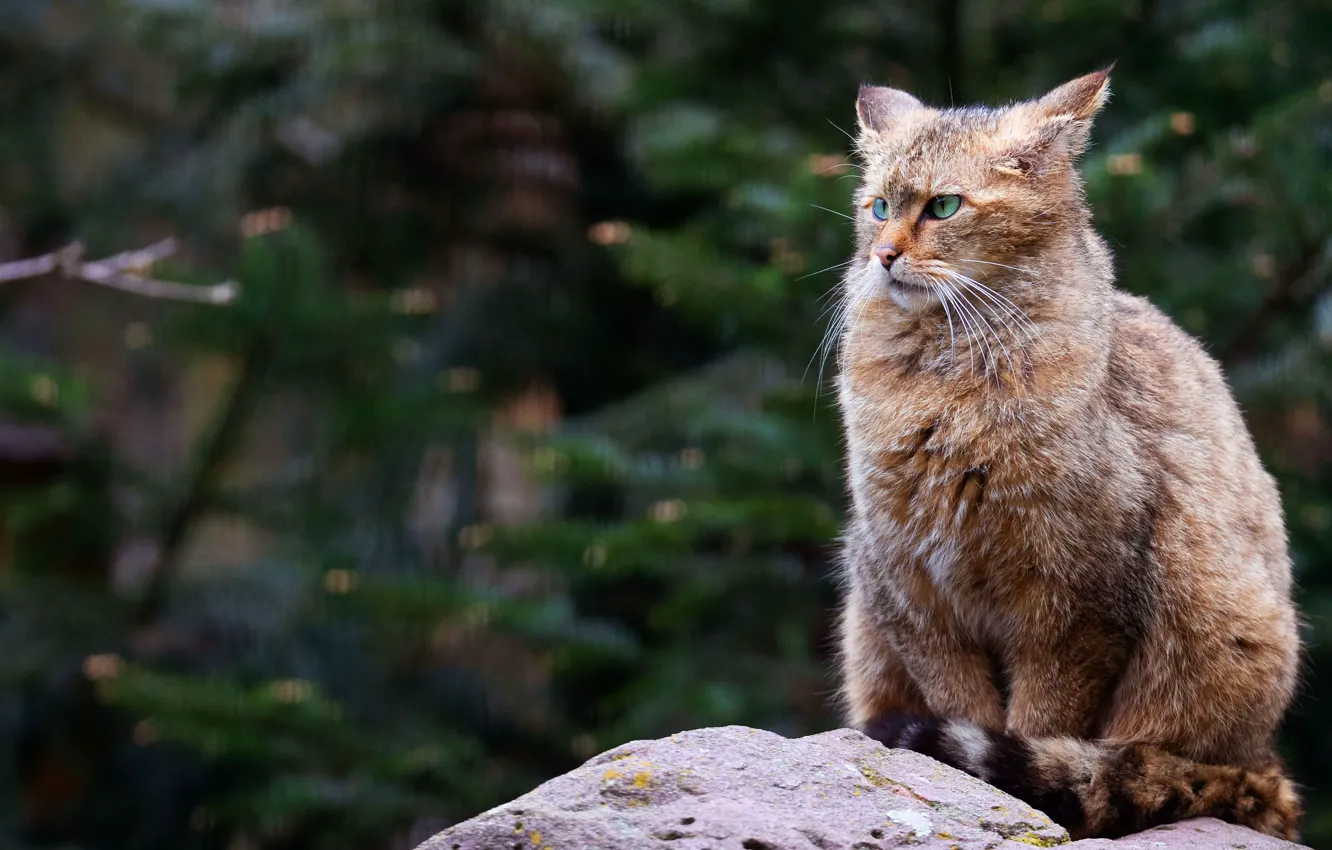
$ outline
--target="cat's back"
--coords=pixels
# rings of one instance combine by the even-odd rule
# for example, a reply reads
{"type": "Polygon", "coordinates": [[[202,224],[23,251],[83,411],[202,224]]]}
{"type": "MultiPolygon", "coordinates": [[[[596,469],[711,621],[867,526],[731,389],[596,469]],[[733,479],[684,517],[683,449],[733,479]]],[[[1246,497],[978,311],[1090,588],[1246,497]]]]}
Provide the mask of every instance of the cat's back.
{"type": "Polygon", "coordinates": [[[1262,464],[1235,399],[1217,361],[1198,342],[1147,300],[1118,291],[1111,301],[1112,341],[1107,376],[1107,391],[1111,406],[1134,433],[1142,458],[1156,479],[1157,546],[1182,554],[1191,552],[1196,556],[1186,559],[1196,565],[1210,564],[1217,573],[1233,580],[1246,573],[1283,597],[1289,588],[1290,570],[1281,505],[1275,481],[1262,464]]]}
{"type": "Polygon", "coordinates": [[[1239,428],[1239,442],[1250,442],[1218,364],[1199,343],[1148,300],[1117,290],[1110,299],[1111,323],[1108,387],[1114,405],[1138,427],[1150,431],[1180,431],[1210,441],[1236,437],[1230,429],[1239,428]]]}

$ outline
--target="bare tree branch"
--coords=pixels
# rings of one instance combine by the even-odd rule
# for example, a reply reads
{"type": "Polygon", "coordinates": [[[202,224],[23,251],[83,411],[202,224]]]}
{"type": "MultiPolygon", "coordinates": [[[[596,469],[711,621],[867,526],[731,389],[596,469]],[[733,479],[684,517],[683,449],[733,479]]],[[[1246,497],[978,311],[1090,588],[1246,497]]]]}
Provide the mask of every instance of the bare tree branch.
{"type": "Polygon", "coordinates": [[[231,281],[204,287],[155,279],[142,275],[157,262],[173,254],[180,247],[177,239],[169,238],[140,249],[123,252],[101,260],[83,262],[83,248],[78,242],[42,256],[0,264],[0,283],[58,273],[68,278],[77,279],[146,297],[211,304],[224,304],[233,301],[239,292],[238,283],[231,281]]]}
{"type": "Polygon", "coordinates": [[[56,255],[52,253],[35,258],[0,264],[0,282],[41,276],[55,271],[58,266],[56,255]]]}
{"type": "Polygon", "coordinates": [[[100,261],[97,264],[113,268],[117,271],[139,271],[148,269],[155,263],[172,255],[179,249],[179,242],[173,237],[169,237],[139,250],[122,252],[100,261]]]}

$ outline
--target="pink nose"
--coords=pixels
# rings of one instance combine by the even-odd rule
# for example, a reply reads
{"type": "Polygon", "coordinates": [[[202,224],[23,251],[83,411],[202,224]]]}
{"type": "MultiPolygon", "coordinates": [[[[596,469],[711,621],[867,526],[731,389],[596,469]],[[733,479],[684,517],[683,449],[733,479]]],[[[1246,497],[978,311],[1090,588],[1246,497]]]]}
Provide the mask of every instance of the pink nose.
{"type": "Polygon", "coordinates": [[[898,254],[897,250],[892,242],[884,242],[876,245],[873,252],[885,268],[889,268],[898,254]]]}

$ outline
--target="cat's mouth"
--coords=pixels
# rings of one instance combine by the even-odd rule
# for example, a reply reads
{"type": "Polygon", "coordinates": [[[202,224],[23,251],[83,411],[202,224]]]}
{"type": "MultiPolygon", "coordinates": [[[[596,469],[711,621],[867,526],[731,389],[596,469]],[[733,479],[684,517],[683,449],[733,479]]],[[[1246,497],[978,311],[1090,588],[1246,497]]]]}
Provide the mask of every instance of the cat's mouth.
{"type": "Polygon", "coordinates": [[[911,312],[928,310],[940,302],[940,293],[930,275],[921,273],[911,267],[910,259],[902,256],[893,264],[891,269],[885,268],[876,257],[868,262],[870,273],[873,275],[880,294],[886,295],[901,308],[911,312]]]}
{"type": "Polygon", "coordinates": [[[933,291],[933,287],[929,284],[916,282],[902,279],[890,275],[889,279],[890,285],[906,291],[918,293],[929,293],[933,291]]]}
{"type": "Polygon", "coordinates": [[[915,312],[929,310],[939,303],[939,292],[931,282],[912,280],[916,275],[898,275],[890,273],[887,277],[887,295],[900,307],[909,312],[915,312]]]}

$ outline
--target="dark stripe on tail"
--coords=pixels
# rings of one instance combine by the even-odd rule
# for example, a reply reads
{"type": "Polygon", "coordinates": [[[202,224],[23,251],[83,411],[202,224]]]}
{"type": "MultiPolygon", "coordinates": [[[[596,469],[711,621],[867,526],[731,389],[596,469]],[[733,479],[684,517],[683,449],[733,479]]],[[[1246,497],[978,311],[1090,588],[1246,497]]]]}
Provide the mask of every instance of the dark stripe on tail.
{"type": "Polygon", "coordinates": [[[1066,828],[1075,837],[1117,837],[1191,817],[1210,816],[1293,840],[1300,815],[1299,797],[1278,766],[1260,772],[1192,762],[1147,745],[1122,745],[1065,738],[1024,739],[961,721],[888,713],[866,724],[863,733],[891,747],[909,749],[976,776],[1041,811],[1066,828]]]}
{"type": "MultiPolygon", "coordinates": [[[[983,762],[983,771],[986,781],[1039,810],[1074,834],[1085,834],[1087,825],[1087,814],[1076,790],[1078,784],[1076,777],[1068,776],[1061,782],[1039,782],[1034,752],[1031,744],[1015,736],[980,730],[990,738],[990,749],[983,762]]],[[[952,764],[960,769],[968,770],[960,764],[952,764]]]]}
{"type": "Polygon", "coordinates": [[[1074,834],[1084,831],[1086,818],[1082,803],[1071,783],[1058,783],[1048,788],[1036,781],[1033,747],[1020,738],[987,730],[973,724],[964,724],[973,740],[983,740],[984,748],[962,746],[946,729],[964,726],[957,721],[943,721],[937,718],[890,713],[871,720],[862,730],[866,735],[891,747],[911,750],[973,775],[1038,809],[1074,834]]]}
{"type": "Polygon", "coordinates": [[[930,752],[903,744],[908,729],[933,725],[937,731],[940,722],[937,718],[895,713],[886,713],[868,721],[861,730],[865,735],[890,747],[909,749],[940,761],[944,760],[939,753],[930,752]]]}

